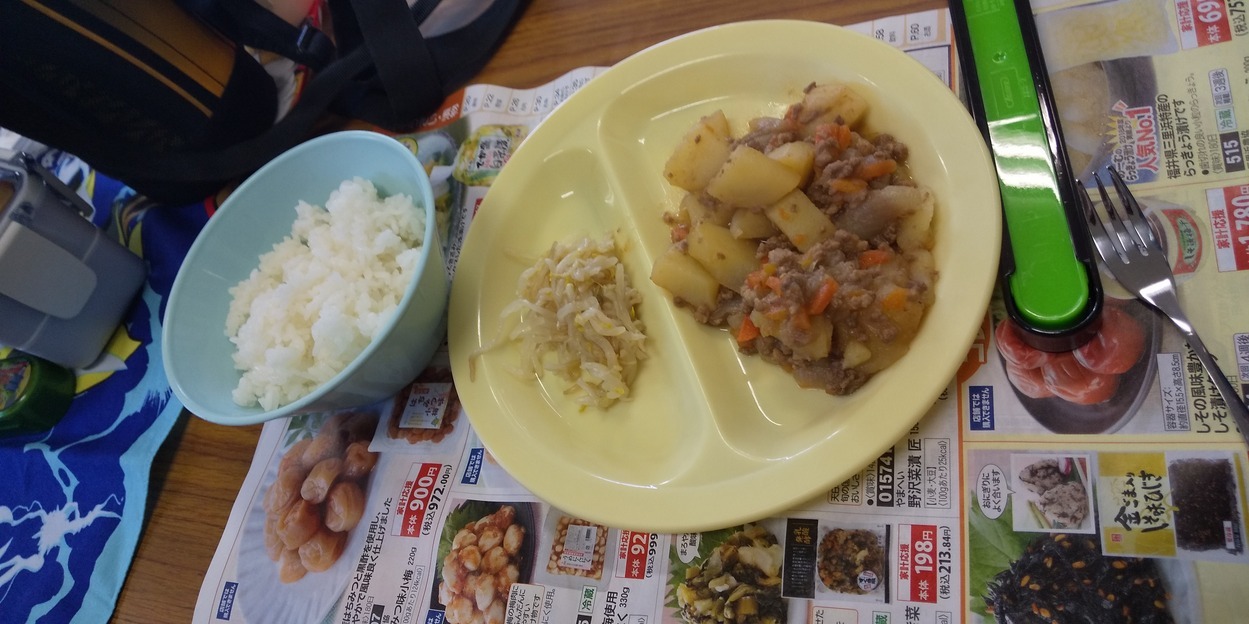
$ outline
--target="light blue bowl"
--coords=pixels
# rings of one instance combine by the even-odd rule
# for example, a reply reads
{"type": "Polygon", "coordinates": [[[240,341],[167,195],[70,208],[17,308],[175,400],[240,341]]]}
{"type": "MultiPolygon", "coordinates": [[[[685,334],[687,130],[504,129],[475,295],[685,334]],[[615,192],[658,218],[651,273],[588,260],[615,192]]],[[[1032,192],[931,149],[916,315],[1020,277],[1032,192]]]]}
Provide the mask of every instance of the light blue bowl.
{"type": "Polygon", "coordinates": [[[401,143],[383,134],[348,130],[312,139],[275,158],[240,185],[214,214],[193,243],[177,275],[164,313],[162,353],[166,375],[176,396],[190,412],[215,424],[246,425],[298,414],[368,405],[395,395],[421,372],[445,337],[445,317],[449,288],[429,177],[414,155],[401,143]],[[290,233],[299,199],[321,206],[342,181],[358,176],[372,181],[382,197],[399,193],[408,194],[425,214],[424,244],[413,283],[409,284],[395,314],[366,349],[339,374],[302,399],[273,410],[236,405],[231,395],[241,376],[232,363],[234,347],[223,331],[231,297],[228,290],[247,277],[258,264],[260,256],[290,233]]]}

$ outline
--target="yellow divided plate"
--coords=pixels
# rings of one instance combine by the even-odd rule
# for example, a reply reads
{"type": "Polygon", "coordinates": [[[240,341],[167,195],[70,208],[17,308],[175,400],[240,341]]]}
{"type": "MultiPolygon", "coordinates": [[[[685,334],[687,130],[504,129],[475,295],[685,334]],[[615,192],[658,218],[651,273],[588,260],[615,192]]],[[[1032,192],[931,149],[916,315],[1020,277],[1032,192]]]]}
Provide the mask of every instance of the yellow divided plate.
{"type": "Polygon", "coordinates": [[[859,471],[906,433],[929,409],[954,376],[982,322],[995,279],[1001,236],[1000,204],[994,170],[981,134],[956,96],[926,68],[890,46],[834,25],[795,21],[757,21],[720,26],[678,37],[629,57],[589,83],[546,118],[505,165],[479,209],[465,242],[451,291],[449,338],[455,383],[469,420],[495,459],[526,488],[567,513],[613,527],[660,532],[708,530],[763,518],[815,497],[859,471]],[[653,260],[669,246],[669,230],[660,215],[678,203],[681,193],[663,180],[660,170],[677,140],[697,118],[718,108],[726,112],[736,137],[751,117],[780,114],[813,80],[855,83],[870,102],[869,127],[893,134],[909,145],[911,172],[937,196],[934,254],[939,270],[935,301],[909,353],[850,397],[799,388],[787,372],[754,356],[740,355],[729,333],[700,325],[648,279],[653,260]],[[605,410],[581,409],[563,396],[565,383],[553,374],[540,381],[515,376],[520,351],[510,343],[479,356],[474,380],[468,373],[468,355],[497,336],[500,311],[514,298],[517,276],[557,240],[606,235],[616,229],[629,241],[622,260],[644,299],[639,312],[648,334],[648,354],[633,385],[632,399],[605,410]]]}

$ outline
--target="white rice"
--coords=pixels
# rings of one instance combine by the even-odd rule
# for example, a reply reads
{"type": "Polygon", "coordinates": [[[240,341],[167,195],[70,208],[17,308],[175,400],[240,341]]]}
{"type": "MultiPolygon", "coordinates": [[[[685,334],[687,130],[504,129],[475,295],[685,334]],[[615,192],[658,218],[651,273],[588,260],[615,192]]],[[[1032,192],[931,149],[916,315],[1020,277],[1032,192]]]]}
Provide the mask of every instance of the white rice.
{"type": "Polygon", "coordinates": [[[260,257],[259,265],[245,280],[229,290],[233,297],[226,321],[226,334],[235,345],[234,366],[243,373],[232,397],[237,404],[271,410],[301,398],[343,370],[363,350],[394,312],[415,272],[424,238],[425,218],[409,196],[400,194],[381,199],[371,181],[358,178],[342,182],[322,207],[299,201],[291,234],[260,257]]]}

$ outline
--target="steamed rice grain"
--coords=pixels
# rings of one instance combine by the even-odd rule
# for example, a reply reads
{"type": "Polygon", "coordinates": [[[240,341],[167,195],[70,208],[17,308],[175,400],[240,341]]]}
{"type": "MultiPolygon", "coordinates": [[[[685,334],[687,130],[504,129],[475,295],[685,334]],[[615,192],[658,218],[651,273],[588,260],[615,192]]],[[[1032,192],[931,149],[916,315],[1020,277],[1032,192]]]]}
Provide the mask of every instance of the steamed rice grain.
{"type": "Polygon", "coordinates": [[[291,234],[260,257],[259,265],[245,280],[229,290],[233,298],[226,319],[226,334],[237,348],[232,359],[242,376],[231,398],[238,404],[271,410],[301,398],[342,371],[366,347],[395,311],[409,283],[413,278],[423,245],[424,214],[417,210],[410,196],[399,194],[380,199],[372,182],[356,177],[340,184],[322,207],[299,201],[291,234]]]}

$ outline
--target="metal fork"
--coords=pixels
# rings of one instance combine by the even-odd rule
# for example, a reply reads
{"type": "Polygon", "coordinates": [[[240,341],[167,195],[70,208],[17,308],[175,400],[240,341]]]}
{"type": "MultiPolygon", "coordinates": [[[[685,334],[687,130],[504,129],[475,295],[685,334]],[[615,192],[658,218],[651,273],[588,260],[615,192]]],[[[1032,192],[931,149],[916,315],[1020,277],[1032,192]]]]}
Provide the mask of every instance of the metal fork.
{"type": "Polygon", "coordinates": [[[1178,301],[1173,273],[1158,238],[1143,213],[1138,203],[1115,168],[1106,167],[1122,207],[1116,208],[1099,174],[1093,174],[1108,218],[1104,221],[1100,218],[1083,184],[1078,185],[1092,240],[1103,263],[1119,284],[1168,318],[1180,332],[1194,351],[1217,388],[1245,440],[1249,443],[1249,409],[1222,371],[1191,325],[1178,301]]]}

